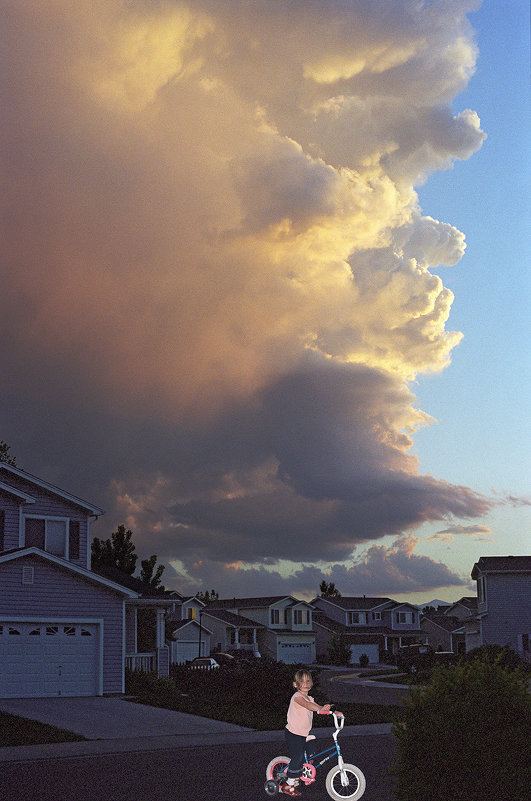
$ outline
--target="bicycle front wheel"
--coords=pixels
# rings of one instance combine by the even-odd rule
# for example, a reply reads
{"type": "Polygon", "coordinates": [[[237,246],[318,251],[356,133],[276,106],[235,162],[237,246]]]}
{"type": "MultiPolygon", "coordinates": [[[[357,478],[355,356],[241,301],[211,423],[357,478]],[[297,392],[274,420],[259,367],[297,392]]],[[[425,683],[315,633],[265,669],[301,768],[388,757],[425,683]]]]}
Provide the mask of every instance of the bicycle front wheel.
{"type": "Polygon", "coordinates": [[[356,766],[351,764],[343,764],[343,774],[347,778],[348,782],[347,786],[343,786],[342,779],[342,772],[339,766],[332,768],[329,772],[326,778],[326,788],[330,797],[336,801],[344,801],[345,798],[349,801],[358,801],[364,794],[366,787],[366,783],[364,775],[360,769],[356,766]]]}
{"type": "Polygon", "coordinates": [[[290,761],[290,757],[282,756],[278,756],[271,760],[266,769],[266,779],[271,780],[278,781],[278,775],[284,771],[285,771],[290,761]]]}

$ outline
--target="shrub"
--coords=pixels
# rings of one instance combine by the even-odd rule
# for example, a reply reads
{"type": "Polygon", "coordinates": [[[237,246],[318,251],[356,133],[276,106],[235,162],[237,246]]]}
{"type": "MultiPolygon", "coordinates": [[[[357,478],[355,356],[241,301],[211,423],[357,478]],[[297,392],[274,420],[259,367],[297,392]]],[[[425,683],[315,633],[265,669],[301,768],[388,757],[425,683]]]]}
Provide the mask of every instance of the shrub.
{"type": "Polygon", "coordinates": [[[494,644],[489,644],[471,650],[461,657],[463,662],[480,661],[492,664],[497,664],[507,669],[512,670],[523,666],[522,660],[516,652],[507,647],[494,644]]]}
{"type": "Polygon", "coordinates": [[[470,660],[454,668],[438,667],[434,669],[430,683],[425,688],[412,688],[405,709],[405,721],[392,727],[397,741],[397,758],[394,768],[396,798],[400,801],[482,801],[487,797],[502,801],[523,801],[527,796],[531,780],[529,769],[531,734],[531,703],[527,690],[527,679],[521,671],[510,671],[499,665],[479,660],[470,660]]]}
{"type": "Polygon", "coordinates": [[[369,659],[368,654],[364,653],[360,655],[359,662],[360,667],[365,668],[369,665],[369,659]]]}
{"type": "Polygon", "coordinates": [[[344,634],[334,634],[330,642],[328,649],[328,654],[331,665],[349,665],[350,663],[351,655],[350,646],[344,634]]]}

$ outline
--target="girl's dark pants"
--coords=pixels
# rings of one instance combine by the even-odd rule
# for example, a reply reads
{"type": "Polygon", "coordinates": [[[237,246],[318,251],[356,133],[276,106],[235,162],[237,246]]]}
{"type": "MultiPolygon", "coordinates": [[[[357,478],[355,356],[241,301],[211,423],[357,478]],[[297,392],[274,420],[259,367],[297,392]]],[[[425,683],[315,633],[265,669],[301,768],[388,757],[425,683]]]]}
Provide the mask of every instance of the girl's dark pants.
{"type": "Polygon", "coordinates": [[[287,769],[287,774],[288,778],[296,778],[301,777],[306,743],[306,736],[294,734],[287,729],[285,729],[285,737],[290,752],[291,760],[287,769]]]}

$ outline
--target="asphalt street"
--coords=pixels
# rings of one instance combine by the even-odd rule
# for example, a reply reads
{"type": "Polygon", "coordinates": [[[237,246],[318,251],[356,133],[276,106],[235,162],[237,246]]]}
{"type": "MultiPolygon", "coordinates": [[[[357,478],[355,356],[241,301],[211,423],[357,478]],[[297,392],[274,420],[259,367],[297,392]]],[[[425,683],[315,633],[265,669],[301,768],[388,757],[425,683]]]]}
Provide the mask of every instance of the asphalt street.
{"type": "MultiPolygon", "coordinates": [[[[269,797],[264,793],[265,768],[270,759],[286,750],[282,738],[277,745],[273,742],[247,744],[207,746],[140,752],[56,758],[5,763],[0,770],[0,798],[4,801],[22,801],[37,798],[41,801],[263,801],[269,797]]],[[[368,786],[362,801],[394,801],[388,771],[394,757],[394,738],[391,734],[359,737],[343,737],[342,746],[345,761],[357,764],[365,774],[368,786]]],[[[329,798],[325,788],[326,766],[323,766],[314,785],[302,789],[305,801],[325,801],[329,798]]]]}

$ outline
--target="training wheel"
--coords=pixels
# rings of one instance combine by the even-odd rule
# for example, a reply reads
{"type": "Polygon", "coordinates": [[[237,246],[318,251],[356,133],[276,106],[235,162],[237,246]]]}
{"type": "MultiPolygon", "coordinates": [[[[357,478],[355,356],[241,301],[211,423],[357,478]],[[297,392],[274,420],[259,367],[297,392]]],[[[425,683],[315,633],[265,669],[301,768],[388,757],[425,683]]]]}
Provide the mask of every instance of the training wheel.
{"type": "Polygon", "coordinates": [[[269,796],[273,796],[277,794],[278,792],[278,786],[277,782],[271,779],[267,781],[266,782],[264,786],[265,791],[269,796]]]}

